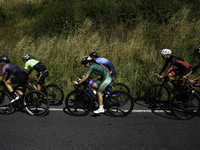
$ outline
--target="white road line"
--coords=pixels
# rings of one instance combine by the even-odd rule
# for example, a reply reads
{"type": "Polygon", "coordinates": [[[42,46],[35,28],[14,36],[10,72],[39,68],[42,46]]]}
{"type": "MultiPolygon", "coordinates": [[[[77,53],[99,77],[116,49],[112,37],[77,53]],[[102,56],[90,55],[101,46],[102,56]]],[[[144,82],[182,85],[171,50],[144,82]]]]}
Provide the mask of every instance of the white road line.
{"type": "MultiPolygon", "coordinates": [[[[137,112],[135,113],[139,112],[142,113],[140,112],[145,113],[152,113],[152,111],[153,110],[134,110],[131,112],[137,112]]],[[[49,108],[50,111],[63,111],[63,109],[61,108],[49,108]]],[[[154,110],[153,112],[158,112],[163,113],[161,112],[165,112],[167,111],[159,110],[154,110]]]]}

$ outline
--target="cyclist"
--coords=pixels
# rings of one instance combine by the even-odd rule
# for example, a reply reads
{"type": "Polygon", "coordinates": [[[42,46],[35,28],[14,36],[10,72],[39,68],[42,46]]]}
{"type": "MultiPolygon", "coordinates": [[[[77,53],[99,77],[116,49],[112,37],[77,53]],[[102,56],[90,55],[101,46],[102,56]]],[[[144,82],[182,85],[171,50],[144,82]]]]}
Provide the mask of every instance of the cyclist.
{"type": "MultiPolygon", "coordinates": [[[[200,66],[200,60],[199,60],[198,64],[193,68],[192,69],[189,73],[182,77],[185,78],[186,78],[191,74],[197,71],[197,70],[200,66]]],[[[200,50],[200,46],[198,46],[195,48],[195,52],[196,54],[198,59],[200,59],[200,50]]],[[[200,75],[198,76],[197,77],[193,79],[189,79],[190,82],[195,83],[196,81],[196,80],[200,79],[200,75]]]]}
{"type": "Polygon", "coordinates": [[[113,63],[107,59],[106,58],[102,58],[97,55],[97,52],[91,52],[93,53],[89,53],[91,54],[89,55],[92,59],[94,62],[104,65],[109,71],[112,77],[113,76],[116,74],[113,63]]]}
{"type": "Polygon", "coordinates": [[[178,88],[182,91],[183,90],[181,85],[182,81],[183,80],[180,80],[183,76],[190,72],[190,64],[184,60],[176,56],[170,54],[172,53],[171,50],[167,49],[163,49],[160,53],[164,60],[165,59],[166,61],[164,67],[162,69],[159,74],[155,74],[158,78],[162,78],[166,76],[168,76],[170,80],[173,80],[173,77],[177,75],[180,75],[179,79],[177,83],[178,88]],[[168,66],[169,63],[171,63],[170,67],[162,76],[161,74],[165,71],[167,66],[168,66]],[[175,66],[178,68],[173,70],[174,69],[172,68],[175,66]]]}
{"type": "MultiPolygon", "coordinates": [[[[5,80],[5,84],[8,89],[13,97],[12,101],[11,99],[11,103],[12,103],[17,100],[19,99],[19,97],[14,91],[11,85],[12,84],[20,84],[18,85],[23,86],[24,83],[27,79],[28,81],[28,76],[23,70],[23,69],[12,63],[10,63],[10,61],[9,57],[5,56],[1,56],[0,59],[0,61],[2,65],[2,70],[0,78],[0,82],[2,80],[4,75],[5,75],[6,71],[8,73],[6,78],[5,80]],[[12,75],[15,77],[10,78],[10,75],[12,75]]],[[[18,91],[20,95],[21,94],[22,96],[22,92],[18,91]]]]}
{"type": "Polygon", "coordinates": [[[39,71],[39,74],[35,76],[36,81],[37,79],[37,84],[36,86],[39,91],[41,91],[41,84],[43,84],[45,79],[48,75],[48,71],[44,65],[39,61],[34,59],[29,59],[32,57],[28,54],[26,54],[22,56],[22,59],[25,64],[24,71],[25,71],[25,73],[30,66],[30,69],[28,73],[28,76],[33,70],[33,69],[37,71],[38,73],[39,71]]]}
{"type": "Polygon", "coordinates": [[[90,56],[86,56],[82,58],[81,62],[84,66],[88,68],[88,70],[86,74],[82,79],[78,79],[78,83],[77,81],[74,81],[74,84],[80,84],[86,80],[90,75],[92,72],[98,76],[98,77],[94,84],[93,82],[93,87],[98,88],[97,93],[97,95],[99,103],[99,109],[95,110],[94,112],[95,114],[104,113],[105,111],[103,107],[103,100],[102,93],[106,88],[112,81],[112,77],[107,69],[101,65],[97,63],[94,63],[91,57],[90,56]]]}

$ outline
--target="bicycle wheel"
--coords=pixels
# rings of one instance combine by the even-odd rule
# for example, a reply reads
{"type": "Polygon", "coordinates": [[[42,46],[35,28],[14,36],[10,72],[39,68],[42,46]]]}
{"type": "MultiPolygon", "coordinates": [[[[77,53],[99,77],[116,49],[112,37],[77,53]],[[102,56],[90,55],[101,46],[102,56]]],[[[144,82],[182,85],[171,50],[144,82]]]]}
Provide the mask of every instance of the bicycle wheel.
{"type": "Polygon", "coordinates": [[[64,93],[62,89],[57,85],[53,84],[48,84],[50,85],[44,86],[44,92],[47,97],[49,101],[49,104],[52,105],[61,105],[63,101],[64,97],[64,93]]]}
{"type": "Polygon", "coordinates": [[[188,120],[193,118],[197,115],[199,114],[200,106],[200,99],[198,95],[194,93],[193,94],[190,92],[188,91],[184,91],[186,92],[176,94],[171,100],[171,104],[170,109],[171,107],[171,113],[178,119],[184,120],[188,120]],[[192,96],[190,95],[192,94],[192,96]]]}
{"type": "Polygon", "coordinates": [[[114,90],[122,90],[127,92],[130,93],[130,90],[128,86],[122,83],[116,83],[112,85],[114,88],[114,90]]]}
{"type": "Polygon", "coordinates": [[[25,96],[23,102],[24,105],[26,110],[28,113],[29,114],[33,116],[44,116],[49,110],[49,104],[48,99],[45,94],[39,91],[35,90],[28,92],[25,96]]]}
{"type": "Polygon", "coordinates": [[[90,94],[88,94],[83,90],[75,90],[71,92],[67,95],[65,102],[66,107],[67,109],[72,115],[77,116],[85,116],[89,114],[89,113],[92,109],[92,100],[89,95],[90,94]]]}
{"type": "Polygon", "coordinates": [[[113,116],[120,117],[124,117],[130,114],[132,111],[134,107],[134,100],[131,95],[127,92],[125,91],[117,90],[112,92],[111,92],[109,96],[106,98],[104,98],[105,103],[105,107],[109,113],[113,115],[113,116]]]}
{"type": "Polygon", "coordinates": [[[0,115],[6,115],[10,113],[12,111],[13,107],[13,105],[9,102],[13,99],[9,96],[9,94],[3,91],[0,91],[0,115]]]}
{"type": "Polygon", "coordinates": [[[157,107],[157,104],[163,103],[169,101],[170,99],[170,91],[167,89],[168,88],[160,84],[156,85],[153,85],[149,87],[146,93],[145,98],[145,102],[151,106],[153,107],[157,107]]]}

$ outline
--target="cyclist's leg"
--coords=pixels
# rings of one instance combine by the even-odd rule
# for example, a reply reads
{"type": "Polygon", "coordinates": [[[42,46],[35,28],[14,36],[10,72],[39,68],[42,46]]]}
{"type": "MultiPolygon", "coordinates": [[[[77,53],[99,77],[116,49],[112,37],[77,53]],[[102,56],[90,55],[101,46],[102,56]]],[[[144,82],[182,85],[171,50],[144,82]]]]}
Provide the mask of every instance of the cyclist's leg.
{"type": "Polygon", "coordinates": [[[98,88],[97,93],[99,104],[99,109],[95,111],[93,112],[98,114],[99,113],[104,113],[105,111],[103,108],[103,100],[102,93],[106,88],[112,81],[112,77],[111,76],[107,76],[105,77],[99,82],[99,80],[98,80],[94,83],[98,83],[99,83],[98,88]]]}
{"type": "Polygon", "coordinates": [[[11,85],[12,84],[17,84],[24,83],[26,79],[27,75],[26,73],[21,73],[16,76],[12,78],[7,80],[5,83],[6,86],[10,92],[12,97],[13,97],[13,101],[12,99],[11,103],[19,99],[19,97],[14,91],[11,85]]]}
{"type": "MultiPolygon", "coordinates": [[[[181,75],[181,72],[183,72],[177,69],[176,70],[172,70],[168,75],[169,79],[172,80],[174,79],[172,78],[178,75],[181,75]]],[[[177,82],[177,87],[179,91],[183,91],[183,87],[181,86],[182,82],[183,81],[179,79],[182,79],[180,77],[182,76],[180,76],[178,81],[177,82]]]]}
{"type": "Polygon", "coordinates": [[[42,86],[44,82],[46,77],[48,76],[48,71],[42,71],[41,73],[37,75],[37,85],[36,85],[38,90],[41,91],[41,86],[42,88],[41,84],[42,86]]]}

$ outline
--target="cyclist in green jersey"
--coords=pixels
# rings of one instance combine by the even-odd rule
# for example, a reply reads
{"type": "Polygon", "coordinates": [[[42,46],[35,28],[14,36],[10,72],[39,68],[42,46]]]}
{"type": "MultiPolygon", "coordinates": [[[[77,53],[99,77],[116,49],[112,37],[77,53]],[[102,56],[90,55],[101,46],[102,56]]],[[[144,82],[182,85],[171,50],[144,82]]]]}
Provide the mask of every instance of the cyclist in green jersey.
{"type": "Polygon", "coordinates": [[[109,72],[105,67],[100,64],[99,64],[92,62],[92,58],[90,56],[86,56],[82,58],[81,63],[86,67],[88,68],[88,72],[86,74],[82,79],[78,79],[78,83],[77,81],[74,81],[74,84],[80,84],[86,80],[89,77],[91,73],[98,75],[97,79],[93,85],[92,86],[96,88],[98,88],[97,93],[97,95],[99,103],[99,109],[95,110],[94,112],[95,114],[104,113],[105,111],[103,107],[103,100],[102,93],[106,88],[112,81],[112,78],[109,72]]]}
{"type": "Polygon", "coordinates": [[[37,71],[38,72],[40,73],[36,76],[35,77],[36,81],[37,79],[37,86],[36,86],[39,91],[41,91],[41,84],[43,84],[45,79],[48,75],[48,71],[44,65],[39,61],[34,59],[29,59],[32,57],[28,54],[26,54],[22,56],[22,59],[25,64],[24,71],[25,71],[25,73],[30,66],[30,69],[28,73],[28,76],[33,70],[33,69],[37,71]]]}

